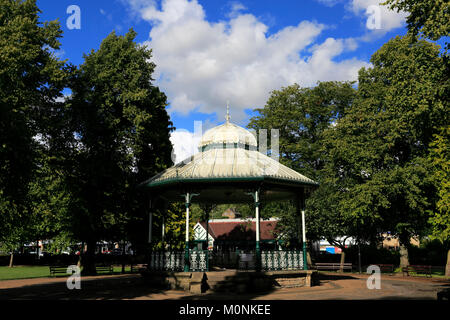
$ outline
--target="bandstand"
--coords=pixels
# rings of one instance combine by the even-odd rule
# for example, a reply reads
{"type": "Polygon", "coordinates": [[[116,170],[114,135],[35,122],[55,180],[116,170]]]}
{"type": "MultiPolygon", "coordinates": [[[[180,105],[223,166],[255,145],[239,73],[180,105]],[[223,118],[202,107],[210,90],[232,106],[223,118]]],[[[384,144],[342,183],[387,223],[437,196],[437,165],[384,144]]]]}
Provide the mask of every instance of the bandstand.
{"type": "Polygon", "coordinates": [[[247,260],[246,266],[258,271],[289,270],[307,270],[305,224],[305,198],[311,189],[316,188],[318,183],[283,165],[274,159],[259,151],[255,135],[230,121],[229,111],[227,111],[226,122],[209,130],[202,136],[199,146],[199,152],[191,157],[158,174],[141,184],[147,191],[150,199],[149,222],[149,243],[152,243],[152,233],[153,209],[156,201],[173,202],[184,201],[186,209],[185,251],[152,251],[148,269],[158,271],[204,272],[209,270],[209,250],[199,250],[190,246],[189,223],[190,207],[193,202],[205,205],[217,204],[254,203],[256,224],[254,252],[241,256],[242,260],[247,260]],[[263,203],[282,200],[295,200],[299,222],[298,235],[301,240],[300,250],[261,250],[260,241],[260,211],[263,203]]]}

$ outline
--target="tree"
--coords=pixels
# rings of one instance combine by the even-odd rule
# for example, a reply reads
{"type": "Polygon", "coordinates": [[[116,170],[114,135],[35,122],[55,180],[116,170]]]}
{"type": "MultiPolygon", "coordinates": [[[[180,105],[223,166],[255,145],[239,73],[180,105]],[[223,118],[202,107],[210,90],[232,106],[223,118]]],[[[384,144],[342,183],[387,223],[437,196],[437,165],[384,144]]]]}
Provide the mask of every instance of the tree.
{"type": "Polygon", "coordinates": [[[131,231],[124,226],[136,226],[136,219],[144,222],[148,211],[146,195],[136,189],[137,185],[172,164],[171,155],[173,149],[168,136],[173,128],[165,108],[167,104],[166,97],[159,89],[152,84],[155,64],[151,61],[151,50],[134,42],[137,33],[131,30],[124,36],[118,36],[113,32],[103,40],[99,50],[84,56],[84,62],[74,76],[71,87],[73,93],[68,103],[71,110],[73,128],[78,142],[70,170],[68,170],[70,185],[74,196],[71,208],[74,235],[87,242],[88,249],[84,262],[84,273],[95,273],[94,258],[97,239],[114,239],[131,231]]]}
{"type": "Polygon", "coordinates": [[[59,49],[60,44],[58,40],[62,33],[58,21],[40,23],[39,18],[40,11],[33,0],[22,1],[16,0],[0,0],[0,157],[0,242],[12,252],[18,244],[25,241],[26,234],[30,216],[29,187],[34,173],[37,168],[37,150],[38,142],[36,138],[42,130],[42,116],[52,109],[67,80],[67,73],[63,63],[55,57],[54,51],[59,49]]]}
{"type": "Polygon", "coordinates": [[[425,37],[435,41],[444,36],[448,36],[450,33],[450,26],[449,22],[450,16],[450,5],[448,1],[444,0],[387,0],[382,4],[387,6],[392,10],[409,12],[409,14],[406,20],[410,32],[415,36],[420,33],[424,35],[425,37]]]}
{"type": "Polygon", "coordinates": [[[31,242],[40,239],[53,239],[47,251],[57,253],[67,248],[73,241],[73,237],[70,231],[69,206],[71,195],[70,190],[67,185],[63,170],[53,163],[55,160],[55,153],[49,150],[48,143],[41,141],[38,151],[39,155],[37,159],[39,164],[33,175],[33,179],[30,183],[28,196],[30,205],[29,220],[27,227],[28,238],[31,242]]]}
{"type": "Polygon", "coordinates": [[[359,73],[359,85],[357,98],[345,117],[338,121],[336,127],[328,132],[330,136],[326,147],[330,152],[331,166],[336,174],[336,178],[345,183],[342,190],[342,199],[339,203],[341,210],[358,221],[366,223],[370,221],[384,231],[390,230],[399,236],[401,248],[401,266],[408,264],[408,248],[411,236],[425,234],[427,226],[427,213],[433,206],[435,192],[430,174],[431,170],[428,161],[429,145],[436,130],[448,121],[446,98],[448,94],[448,74],[446,70],[445,59],[439,56],[439,47],[424,40],[419,41],[411,35],[392,39],[376,52],[371,59],[374,68],[362,68],[359,73]]]}
{"type": "MultiPolygon", "coordinates": [[[[314,179],[320,183],[319,189],[315,191],[307,201],[307,216],[306,223],[308,240],[319,240],[324,237],[330,242],[340,247],[343,251],[342,258],[344,263],[346,246],[345,241],[341,242],[339,239],[351,236],[354,230],[348,224],[348,219],[344,219],[344,213],[337,210],[336,202],[339,195],[339,189],[326,179],[334,176],[329,173],[328,150],[323,147],[328,137],[325,133],[335,125],[337,121],[345,116],[355,97],[356,91],[353,87],[353,83],[345,82],[321,82],[314,88],[302,88],[296,84],[273,92],[264,109],[257,109],[260,115],[251,119],[248,126],[253,129],[280,129],[279,145],[280,157],[280,162],[314,179]]],[[[291,203],[287,202],[282,204],[268,204],[263,211],[279,211],[280,221],[280,231],[293,242],[299,243],[299,219],[296,215],[296,207],[291,203]]]]}
{"type": "MultiPolygon", "coordinates": [[[[436,210],[431,213],[430,220],[432,227],[432,238],[438,239],[443,243],[450,242],[450,216],[449,212],[450,204],[450,151],[450,127],[448,126],[442,128],[439,133],[435,134],[435,138],[430,145],[431,147],[429,160],[434,168],[434,172],[433,176],[438,194],[438,200],[436,206],[436,210]]],[[[447,255],[446,276],[450,276],[450,248],[447,255]]]]}
{"type": "MultiPolygon", "coordinates": [[[[302,88],[296,84],[272,92],[264,108],[255,110],[261,115],[253,117],[247,127],[255,130],[264,129],[268,130],[275,129],[280,129],[279,144],[280,162],[300,172],[313,179],[318,178],[320,170],[323,166],[323,161],[321,153],[321,138],[324,131],[338,119],[344,116],[346,108],[351,104],[355,94],[355,90],[349,82],[344,83],[336,82],[319,82],[317,86],[312,88],[302,88]]],[[[267,147],[270,148],[270,142],[267,147]]]]}

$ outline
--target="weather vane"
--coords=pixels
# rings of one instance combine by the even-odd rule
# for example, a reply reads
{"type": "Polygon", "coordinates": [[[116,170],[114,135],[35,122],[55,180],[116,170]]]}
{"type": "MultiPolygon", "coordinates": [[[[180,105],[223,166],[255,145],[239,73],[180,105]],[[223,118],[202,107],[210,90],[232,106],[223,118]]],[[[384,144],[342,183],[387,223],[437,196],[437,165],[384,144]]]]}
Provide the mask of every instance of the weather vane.
{"type": "Polygon", "coordinates": [[[229,109],[229,102],[227,99],[227,109],[226,122],[229,123],[231,118],[230,116],[229,109]]]}

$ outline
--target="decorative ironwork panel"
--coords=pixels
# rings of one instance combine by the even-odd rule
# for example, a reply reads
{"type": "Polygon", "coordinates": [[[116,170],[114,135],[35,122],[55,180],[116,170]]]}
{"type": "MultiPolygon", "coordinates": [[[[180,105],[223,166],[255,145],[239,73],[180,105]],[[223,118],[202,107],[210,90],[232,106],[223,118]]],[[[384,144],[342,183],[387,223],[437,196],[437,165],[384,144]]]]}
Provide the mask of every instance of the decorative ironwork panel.
{"type": "Polygon", "coordinates": [[[184,268],[184,253],[182,252],[177,252],[175,256],[175,266],[176,270],[183,270],[184,268]]]}
{"type": "Polygon", "coordinates": [[[277,270],[299,270],[303,269],[303,255],[301,251],[289,251],[282,250],[278,251],[261,251],[261,264],[262,270],[272,271],[277,270]]]}
{"type": "Polygon", "coordinates": [[[150,269],[157,271],[182,271],[184,267],[184,252],[168,251],[162,252],[156,251],[151,253],[150,269]]]}
{"type": "Polygon", "coordinates": [[[190,253],[189,259],[190,263],[190,271],[197,272],[202,272],[207,271],[208,263],[207,264],[208,255],[208,251],[195,250],[191,250],[190,253]]]}
{"type": "Polygon", "coordinates": [[[198,269],[197,251],[191,251],[190,254],[189,259],[190,257],[190,270],[193,271],[198,269]]]}
{"type": "Polygon", "coordinates": [[[281,270],[288,270],[288,267],[287,258],[289,254],[289,252],[285,251],[280,251],[278,252],[279,256],[279,266],[281,270]]]}

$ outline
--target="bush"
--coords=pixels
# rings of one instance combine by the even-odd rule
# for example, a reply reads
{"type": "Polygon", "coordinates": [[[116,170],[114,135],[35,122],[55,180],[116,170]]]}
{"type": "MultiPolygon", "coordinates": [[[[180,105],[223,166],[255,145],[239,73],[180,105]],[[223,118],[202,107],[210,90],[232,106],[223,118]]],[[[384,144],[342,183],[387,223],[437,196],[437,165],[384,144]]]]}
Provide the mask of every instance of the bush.
{"type": "Polygon", "coordinates": [[[442,266],[446,266],[447,257],[447,253],[449,249],[449,243],[443,244],[437,240],[432,241],[426,240],[422,241],[420,247],[412,246],[409,250],[409,259],[411,265],[423,265],[442,266]]]}

